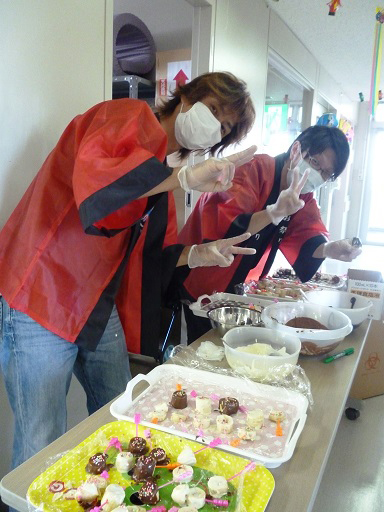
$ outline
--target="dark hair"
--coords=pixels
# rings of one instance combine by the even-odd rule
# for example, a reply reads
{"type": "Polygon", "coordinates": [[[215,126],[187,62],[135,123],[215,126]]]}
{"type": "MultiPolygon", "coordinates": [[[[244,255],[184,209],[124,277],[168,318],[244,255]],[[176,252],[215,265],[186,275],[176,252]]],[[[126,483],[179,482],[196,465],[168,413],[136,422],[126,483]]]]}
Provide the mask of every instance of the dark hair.
{"type": "MultiPolygon", "coordinates": [[[[233,127],[230,133],[225,136],[222,140],[211,148],[207,148],[204,153],[210,152],[211,154],[220,153],[228,146],[243,139],[252,127],[255,119],[255,110],[249,93],[246,88],[246,84],[229,72],[211,72],[200,75],[185,85],[179,85],[177,89],[172,93],[172,98],[158,108],[158,112],[161,116],[168,117],[172,115],[175,109],[180,103],[181,94],[185,96],[191,104],[198,102],[211,95],[219,99],[224,108],[226,108],[236,113],[239,120],[233,127]]],[[[191,151],[182,147],[179,151],[179,156],[184,159],[191,151]]]]}
{"type": "MultiPolygon", "coordinates": [[[[319,154],[328,149],[332,149],[335,153],[336,157],[335,168],[331,179],[334,180],[342,173],[348,161],[350,150],[348,141],[345,135],[339,128],[319,125],[314,125],[303,131],[295,140],[300,142],[302,152],[307,151],[312,155],[319,154]]],[[[291,146],[286,153],[285,159],[289,158],[291,146]]]]}

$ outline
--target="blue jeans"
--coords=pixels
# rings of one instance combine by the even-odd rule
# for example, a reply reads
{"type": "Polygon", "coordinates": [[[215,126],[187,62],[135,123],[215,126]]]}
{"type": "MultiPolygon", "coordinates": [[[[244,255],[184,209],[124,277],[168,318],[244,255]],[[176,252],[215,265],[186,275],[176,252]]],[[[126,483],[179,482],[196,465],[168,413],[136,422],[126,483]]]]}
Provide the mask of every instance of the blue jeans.
{"type": "Polygon", "coordinates": [[[74,373],[86,392],[88,413],[91,414],[124,391],[127,383],[131,378],[128,353],[126,347],[124,334],[116,308],[114,308],[104,333],[94,353],[65,340],[39,325],[27,315],[9,307],[5,299],[0,298],[0,324],[1,328],[0,347],[0,363],[10,404],[13,411],[15,419],[12,467],[16,467],[60,436],[66,432],[67,422],[66,396],[74,373]]]}

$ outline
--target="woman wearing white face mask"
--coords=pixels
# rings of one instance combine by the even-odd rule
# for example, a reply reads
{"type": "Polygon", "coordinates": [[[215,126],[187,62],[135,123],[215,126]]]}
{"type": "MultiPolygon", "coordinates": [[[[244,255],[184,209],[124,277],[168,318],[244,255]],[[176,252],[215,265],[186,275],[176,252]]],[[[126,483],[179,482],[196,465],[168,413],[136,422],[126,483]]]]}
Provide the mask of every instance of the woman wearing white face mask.
{"type": "MultiPolygon", "coordinates": [[[[241,245],[256,249],[256,255],[245,258],[239,256],[230,268],[192,269],[184,280],[182,288],[182,297],[193,302],[202,294],[210,294],[215,291],[234,293],[234,286],[248,278],[257,279],[268,274],[278,249],[282,251],[300,279],[305,282],[314,275],[326,257],[350,261],[362,251],[352,246],[349,240],[329,242],[327,230],[322,221],[317,203],[313,196],[313,191],[339,176],[345,167],[349,156],[349,147],[346,137],[339,129],[323,126],[312,126],[300,134],[288,151],[274,158],[267,155],[255,155],[251,161],[236,170],[232,189],[218,194],[203,194],[179,236],[180,243],[192,243],[233,236],[246,230],[255,235],[241,245]]],[[[185,308],[188,331],[188,340],[191,342],[210,328],[209,322],[192,314],[185,308]]]]}
{"type": "Polygon", "coordinates": [[[87,393],[87,406],[90,414],[123,392],[130,377],[128,351],[157,357],[160,340],[160,306],[176,266],[230,265],[236,254],[253,254],[254,250],[236,245],[248,238],[249,234],[205,244],[186,246],[177,243],[177,222],[172,191],[178,188],[204,190],[225,190],[230,187],[235,167],[249,161],[255,151],[254,147],[223,159],[211,158],[198,165],[181,169],[171,169],[164,164],[166,156],[178,150],[184,156],[197,147],[203,151],[219,150],[242,139],[252,127],[255,113],[245,83],[228,73],[206,73],[178,89],[173,98],[161,107],[157,117],[145,101],[126,98],[102,102],[74,118],[68,125],[0,233],[0,307],[2,322],[0,346],[0,363],[15,421],[13,467],[18,465],[66,431],[66,394],[74,372],[87,393]]]}

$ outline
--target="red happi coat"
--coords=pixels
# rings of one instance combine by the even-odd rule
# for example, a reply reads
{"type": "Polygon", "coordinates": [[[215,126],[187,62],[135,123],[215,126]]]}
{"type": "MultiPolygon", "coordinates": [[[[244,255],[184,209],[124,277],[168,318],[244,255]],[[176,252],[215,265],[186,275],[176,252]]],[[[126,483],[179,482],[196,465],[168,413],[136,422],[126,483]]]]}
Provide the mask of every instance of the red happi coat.
{"type": "MultiPolygon", "coordinates": [[[[266,205],[276,202],[280,189],[280,182],[285,154],[274,158],[263,154],[254,156],[252,161],[236,170],[233,185],[228,191],[217,193],[206,193],[201,196],[179,236],[179,242],[186,245],[197,244],[221,238],[226,238],[243,233],[247,230],[252,214],[265,209],[266,205]]],[[[184,282],[184,298],[196,299],[203,294],[211,294],[216,291],[234,293],[234,286],[246,280],[248,274],[252,270],[254,279],[270,270],[265,265],[278,232],[281,227],[271,224],[240,245],[255,248],[258,252],[253,256],[236,255],[233,265],[223,268],[219,267],[199,268],[192,268],[184,282]]],[[[300,278],[304,281],[313,276],[323,260],[312,257],[314,250],[327,240],[328,233],[322,221],[317,203],[312,194],[306,194],[302,196],[305,202],[305,207],[291,217],[279,247],[300,278]]],[[[270,267],[275,251],[268,260],[270,267]]]]}
{"type": "Polygon", "coordinates": [[[120,99],[101,103],[75,118],[68,126],[0,233],[0,290],[10,306],[25,313],[46,328],[70,342],[82,342],[91,349],[95,347],[105,327],[115,299],[126,334],[129,350],[136,353],[145,352],[141,344],[141,324],[143,256],[146,250],[154,249],[158,281],[151,299],[159,305],[162,277],[169,278],[180,253],[180,245],[174,251],[168,247],[176,241],[177,227],[172,194],[167,193],[142,199],[137,199],[168,177],[171,171],[162,163],[166,154],[167,138],[158,121],[146,103],[138,100],[120,99]],[[164,250],[169,250],[169,259],[164,256],[164,250]],[[135,294],[132,301],[128,295],[135,294]]]}

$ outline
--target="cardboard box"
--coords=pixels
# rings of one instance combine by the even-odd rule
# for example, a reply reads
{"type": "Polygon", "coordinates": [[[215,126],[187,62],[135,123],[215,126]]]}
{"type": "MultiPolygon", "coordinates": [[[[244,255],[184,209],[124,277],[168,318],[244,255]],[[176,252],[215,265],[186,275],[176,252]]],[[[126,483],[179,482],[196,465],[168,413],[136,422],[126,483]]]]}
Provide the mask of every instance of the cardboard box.
{"type": "Polygon", "coordinates": [[[382,315],[384,300],[384,284],[381,272],[368,270],[350,269],[348,271],[348,279],[347,290],[352,293],[368,298],[372,301],[373,305],[370,311],[369,317],[375,320],[382,320],[382,315]]]}
{"type": "Polygon", "coordinates": [[[377,321],[373,320],[368,333],[367,338],[350,392],[350,397],[359,400],[379,395],[384,394],[384,323],[381,319],[377,321]]]}

